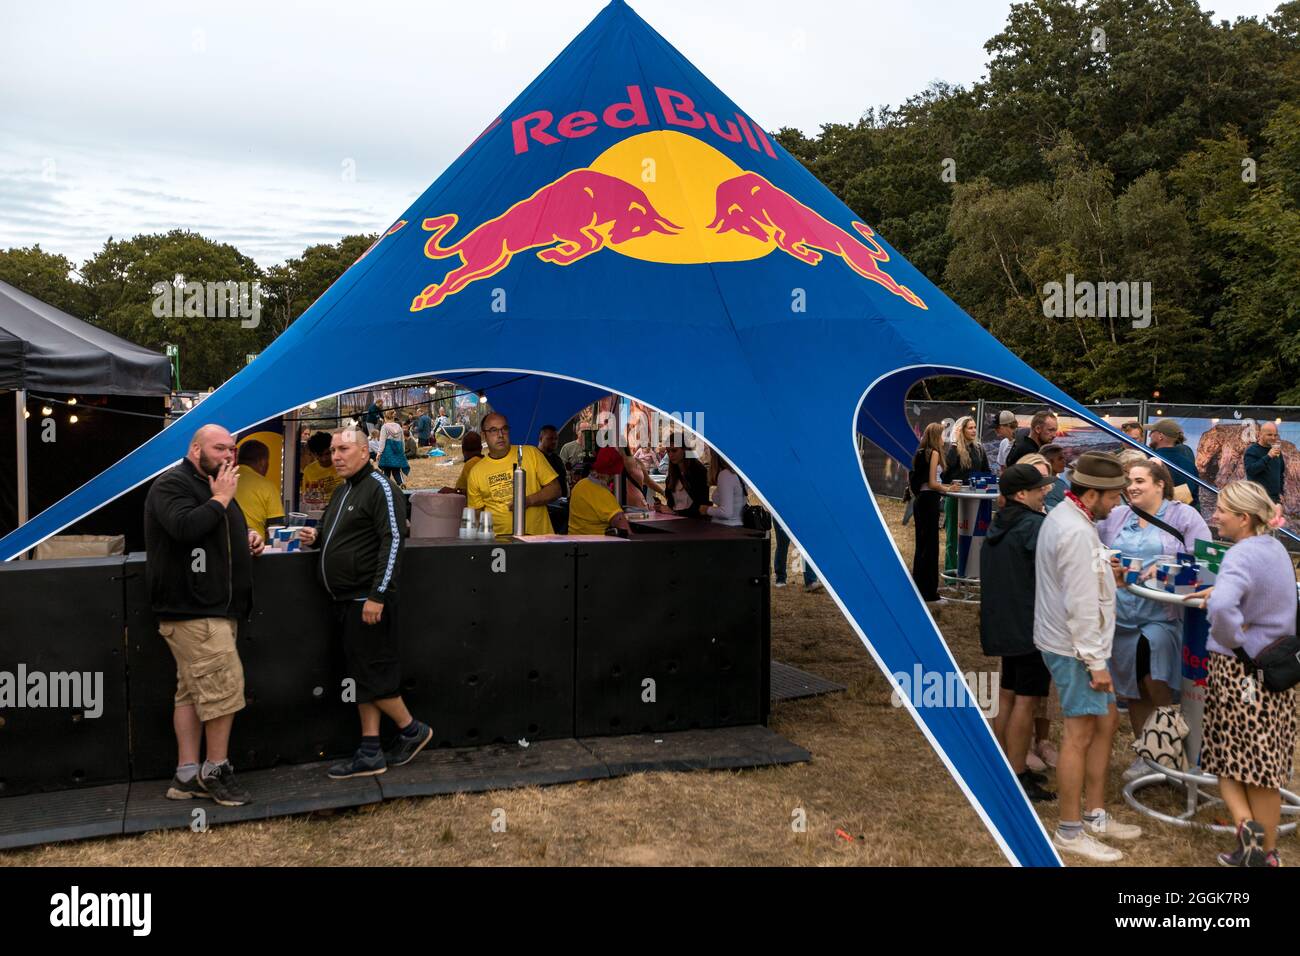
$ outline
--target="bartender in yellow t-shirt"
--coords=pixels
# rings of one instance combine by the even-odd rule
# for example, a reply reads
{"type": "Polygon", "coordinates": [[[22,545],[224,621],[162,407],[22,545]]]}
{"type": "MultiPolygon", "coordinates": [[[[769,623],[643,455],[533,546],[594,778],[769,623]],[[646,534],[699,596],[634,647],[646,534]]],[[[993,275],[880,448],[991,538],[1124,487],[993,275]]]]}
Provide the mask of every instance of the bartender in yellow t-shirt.
{"type": "Polygon", "coordinates": [[[570,494],[568,535],[604,535],[610,526],[628,531],[627,518],[617,500],[606,484],[610,477],[624,472],[624,458],[616,448],[606,447],[600,449],[592,466],[590,475],[576,482],[570,494]]]}
{"type": "Polygon", "coordinates": [[[302,471],[300,490],[300,501],[304,509],[323,511],[336,487],[343,482],[333,467],[331,452],[331,436],[328,432],[318,431],[311,436],[307,443],[307,448],[310,458],[306,463],[302,471]]]}
{"type": "Polygon", "coordinates": [[[239,446],[238,461],[239,484],[235,496],[249,528],[265,539],[268,525],[283,523],[285,510],[277,486],[265,477],[269,467],[269,450],[265,444],[254,439],[248,439],[239,446]]]}
{"type": "Polygon", "coordinates": [[[532,446],[515,446],[510,443],[509,426],[504,414],[491,413],[482,421],[481,429],[488,453],[470,471],[467,484],[468,506],[477,509],[487,509],[493,516],[493,526],[497,536],[510,536],[512,531],[513,491],[513,470],[522,452],[522,465],[526,472],[525,533],[530,535],[554,533],[546,505],[560,496],[560,484],[556,473],[539,450],[532,446]]]}

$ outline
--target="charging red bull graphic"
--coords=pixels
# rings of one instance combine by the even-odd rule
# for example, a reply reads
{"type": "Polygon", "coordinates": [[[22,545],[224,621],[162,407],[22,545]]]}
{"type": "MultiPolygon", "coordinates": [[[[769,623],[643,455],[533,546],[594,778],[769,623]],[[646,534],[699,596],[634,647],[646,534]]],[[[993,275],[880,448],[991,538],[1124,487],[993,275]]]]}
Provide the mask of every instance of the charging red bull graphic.
{"type": "Polygon", "coordinates": [[[823,252],[840,257],[856,273],[879,284],[920,309],[928,308],[914,292],[898,283],[881,269],[880,264],[889,261],[889,254],[875,241],[873,229],[856,220],[852,225],[865,240],[865,244],[756,173],[746,172],[717,186],[715,215],[708,228],[721,232],[736,231],[765,243],[774,239],[778,248],[792,256],[811,265],[817,265],[823,260],[823,252]]]}
{"type": "Polygon", "coordinates": [[[454,212],[423,219],[423,229],[430,233],[423,251],[430,260],[459,258],[460,263],[421,291],[412,301],[411,312],[435,307],[472,284],[502,272],[517,254],[534,249],[540,261],[566,267],[606,248],[629,258],[672,264],[722,263],[757,259],[779,250],[804,263],[816,267],[829,256],[842,260],[855,274],[874,282],[921,310],[927,309],[922,299],[883,270],[891,258],[865,223],[852,222],[856,235],[833,223],[757,173],[744,170],[723,153],[693,136],[667,129],[630,136],[607,149],[587,167],[571,170],[496,216],[475,226],[454,242],[446,241],[460,221],[454,212]]]}
{"type": "Polygon", "coordinates": [[[502,271],[517,253],[542,246],[536,257],[552,264],[569,265],[599,250],[608,242],[616,245],[654,232],[675,233],[681,228],[658,213],[642,189],[612,176],[585,168],[572,171],[508,209],[505,213],[480,225],[454,245],[442,247],[439,240],[454,228],[459,218],[454,214],[424,219],[423,228],[432,233],[425,245],[426,257],[438,259],[460,256],[462,264],[447,274],[441,283],[429,284],[412,303],[411,312],[434,307],[469,284],[502,271]]]}

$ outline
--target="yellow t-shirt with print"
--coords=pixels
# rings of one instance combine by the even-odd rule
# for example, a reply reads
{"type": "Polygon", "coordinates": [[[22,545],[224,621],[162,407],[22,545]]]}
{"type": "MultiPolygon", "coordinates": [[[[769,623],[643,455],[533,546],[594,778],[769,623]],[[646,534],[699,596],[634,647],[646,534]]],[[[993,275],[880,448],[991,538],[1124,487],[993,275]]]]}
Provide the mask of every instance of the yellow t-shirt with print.
{"type": "MultiPolygon", "coordinates": [[[[523,466],[527,473],[525,493],[531,496],[558,476],[539,450],[532,446],[512,446],[501,460],[486,455],[471,469],[467,483],[468,506],[477,509],[486,509],[492,513],[494,530],[498,536],[511,535],[513,503],[513,468],[518,459],[519,447],[523,448],[523,466]]],[[[525,528],[526,534],[554,534],[546,505],[526,508],[525,528]]]]}
{"type": "Polygon", "coordinates": [[[306,506],[309,499],[312,507],[318,507],[323,510],[327,506],[334,489],[344,481],[336,472],[332,465],[323,465],[316,459],[312,459],[303,469],[301,480],[300,498],[306,506]]]}
{"type": "Polygon", "coordinates": [[[266,534],[267,518],[284,516],[284,506],[280,499],[279,492],[275,485],[257,472],[249,464],[238,465],[239,476],[235,499],[239,504],[245,518],[247,526],[265,539],[266,534]]]}
{"type": "Polygon", "coordinates": [[[469,475],[475,464],[482,460],[482,455],[467,459],[454,486],[457,491],[463,492],[467,492],[469,475]]]}
{"type": "Polygon", "coordinates": [[[569,497],[569,515],[568,534],[573,535],[603,535],[609,526],[610,519],[622,511],[617,499],[605,486],[588,478],[584,478],[576,484],[569,497]]]}

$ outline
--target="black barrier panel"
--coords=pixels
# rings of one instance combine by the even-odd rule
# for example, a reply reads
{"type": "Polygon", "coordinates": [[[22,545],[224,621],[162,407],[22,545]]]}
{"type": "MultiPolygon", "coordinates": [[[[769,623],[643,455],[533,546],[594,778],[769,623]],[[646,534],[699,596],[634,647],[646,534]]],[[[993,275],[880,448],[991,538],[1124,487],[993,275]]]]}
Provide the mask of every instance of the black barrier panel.
{"type": "Polygon", "coordinates": [[[123,591],[123,557],[10,563],[0,565],[0,796],[124,782],[128,779],[128,722],[124,658],[123,591]]]}
{"type": "Polygon", "coordinates": [[[404,559],[400,620],[404,697],[412,713],[433,726],[435,746],[472,746],[486,743],[573,737],[574,623],[574,545],[567,543],[439,544],[424,546],[417,539],[407,548],[404,559]]]}
{"type": "Polygon", "coordinates": [[[762,537],[686,540],[674,535],[645,535],[631,543],[583,544],[578,562],[577,666],[575,687],[577,736],[581,737],[754,724],[764,721],[767,713],[768,541],[762,537]]]}
{"type": "Polygon", "coordinates": [[[246,627],[240,631],[239,647],[245,670],[247,708],[236,718],[238,739],[231,753],[241,753],[249,768],[265,768],[351,754],[359,742],[360,726],[355,703],[345,697],[344,670],[341,645],[333,636],[332,604],[317,578],[318,553],[267,554],[255,562],[254,610],[246,627]]]}
{"type": "Polygon", "coordinates": [[[131,780],[170,778],[176,767],[177,747],[172,724],[173,704],[176,687],[176,666],[168,647],[159,633],[151,610],[144,554],[131,553],[125,563],[126,652],[130,717],[131,780]]]}
{"type": "MultiPolygon", "coordinates": [[[[314,575],[318,557],[313,553],[265,555],[254,562],[254,610],[249,620],[239,625],[237,644],[245,676],[246,708],[235,715],[229,757],[238,770],[264,769],[287,763],[302,763],[352,752],[360,732],[355,706],[343,702],[341,653],[332,635],[328,601],[314,575]]],[[[176,766],[176,745],[172,724],[176,677],[174,660],[150,610],[142,556],[131,556],[128,598],[133,760],[133,780],[168,778],[176,766]]]]}

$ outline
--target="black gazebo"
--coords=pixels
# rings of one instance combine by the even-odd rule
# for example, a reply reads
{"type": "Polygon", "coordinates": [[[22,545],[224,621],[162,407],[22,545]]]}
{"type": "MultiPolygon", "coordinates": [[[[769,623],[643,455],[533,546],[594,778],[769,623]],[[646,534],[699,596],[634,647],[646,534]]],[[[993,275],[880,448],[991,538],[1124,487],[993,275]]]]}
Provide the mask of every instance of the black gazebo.
{"type": "MultiPolygon", "coordinates": [[[[13,415],[0,413],[0,448],[15,448],[14,466],[0,466],[0,537],[9,532],[133,450],[163,427],[171,382],[170,360],[165,356],[136,345],[67,314],[0,281],[0,392],[13,392],[13,415]]],[[[88,533],[125,533],[130,548],[141,532],[131,515],[140,509],[128,494],[68,529],[88,533]]]]}

